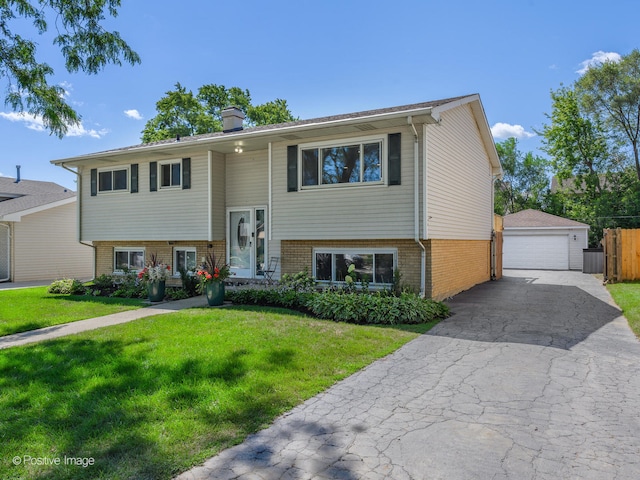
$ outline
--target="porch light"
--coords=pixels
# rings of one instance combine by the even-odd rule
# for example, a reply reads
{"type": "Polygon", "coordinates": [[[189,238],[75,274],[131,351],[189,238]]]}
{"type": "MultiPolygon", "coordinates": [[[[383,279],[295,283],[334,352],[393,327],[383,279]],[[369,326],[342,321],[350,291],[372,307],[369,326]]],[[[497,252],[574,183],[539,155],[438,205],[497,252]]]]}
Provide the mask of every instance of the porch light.
{"type": "Polygon", "coordinates": [[[238,153],[242,153],[243,151],[242,147],[240,146],[236,146],[235,148],[235,152],[238,153]]]}

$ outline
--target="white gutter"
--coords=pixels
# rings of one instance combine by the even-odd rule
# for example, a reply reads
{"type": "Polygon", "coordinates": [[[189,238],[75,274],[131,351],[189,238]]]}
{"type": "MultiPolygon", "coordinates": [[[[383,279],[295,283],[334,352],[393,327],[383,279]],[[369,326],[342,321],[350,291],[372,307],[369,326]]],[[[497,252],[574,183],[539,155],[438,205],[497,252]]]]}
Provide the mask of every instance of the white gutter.
{"type": "Polygon", "coordinates": [[[425,264],[426,260],[426,248],[420,239],[420,211],[419,207],[420,191],[419,152],[419,137],[411,116],[407,116],[407,122],[412,128],[414,135],[414,240],[421,249],[421,262],[420,285],[420,296],[424,299],[426,292],[426,268],[425,264]]]}
{"type": "Polygon", "coordinates": [[[326,121],[318,120],[282,126],[282,123],[256,130],[249,129],[212,136],[205,136],[189,141],[153,144],[143,144],[114,150],[110,150],[76,157],[54,160],[49,163],[56,165],[60,164],[98,160],[115,156],[124,156],[141,152],[151,153],[169,148],[179,149],[200,146],[207,143],[208,148],[214,148],[219,144],[231,143],[244,139],[256,139],[278,135],[301,133],[309,130],[340,127],[364,123],[405,118],[407,114],[415,116],[422,116],[431,117],[434,107],[430,106],[400,111],[377,113],[361,116],[340,118],[326,121]]]}

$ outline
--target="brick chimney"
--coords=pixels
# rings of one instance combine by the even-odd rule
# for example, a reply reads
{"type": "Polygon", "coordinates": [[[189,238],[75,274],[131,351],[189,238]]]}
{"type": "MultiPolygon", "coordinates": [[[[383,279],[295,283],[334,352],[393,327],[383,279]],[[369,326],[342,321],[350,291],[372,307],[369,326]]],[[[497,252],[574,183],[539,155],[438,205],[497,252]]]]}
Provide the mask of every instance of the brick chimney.
{"type": "Polygon", "coordinates": [[[222,112],[223,124],[223,132],[226,133],[230,132],[239,131],[243,129],[243,121],[245,117],[243,113],[239,108],[234,106],[226,107],[222,112]]]}

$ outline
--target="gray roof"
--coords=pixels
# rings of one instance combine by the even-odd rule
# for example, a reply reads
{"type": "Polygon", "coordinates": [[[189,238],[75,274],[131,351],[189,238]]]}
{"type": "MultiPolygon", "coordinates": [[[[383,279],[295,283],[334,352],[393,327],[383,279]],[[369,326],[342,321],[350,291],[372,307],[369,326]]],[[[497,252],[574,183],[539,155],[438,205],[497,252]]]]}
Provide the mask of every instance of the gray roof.
{"type": "Polygon", "coordinates": [[[534,227],[543,228],[574,228],[578,227],[589,228],[589,225],[579,222],[561,217],[536,210],[530,209],[522,211],[504,216],[504,228],[530,228],[534,227]]]}
{"type": "Polygon", "coordinates": [[[139,152],[143,149],[151,149],[165,146],[169,148],[201,144],[209,140],[215,141],[227,139],[242,140],[255,135],[266,134],[276,134],[285,135],[285,132],[308,126],[316,126],[331,125],[347,120],[368,120],[405,112],[409,113],[414,112],[422,113],[427,109],[431,109],[467,99],[478,97],[476,94],[431,101],[378,109],[315,118],[282,123],[265,125],[245,128],[229,132],[214,132],[184,137],[167,139],[155,142],[127,146],[87,155],[65,159],[53,160],[53,164],[60,164],[79,161],[92,157],[108,154],[120,154],[130,152],[139,152]]]}
{"type": "Polygon", "coordinates": [[[16,183],[14,178],[6,177],[0,177],[0,218],[5,215],[16,213],[50,204],[66,199],[74,197],[76,193],[55,183],[29,180],[22,180],[16,183]]]}

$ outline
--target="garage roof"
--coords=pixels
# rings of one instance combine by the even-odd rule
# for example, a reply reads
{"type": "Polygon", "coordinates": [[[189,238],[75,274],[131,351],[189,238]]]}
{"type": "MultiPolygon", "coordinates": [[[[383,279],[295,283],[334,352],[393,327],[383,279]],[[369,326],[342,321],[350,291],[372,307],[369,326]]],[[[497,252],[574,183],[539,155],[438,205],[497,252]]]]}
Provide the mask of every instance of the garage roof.
{"type": "Polygon", "coordinates": [[[537,227],[542,228],[589,228],[589,225],[579,222],[561,217],[536,210],[528,209],[515,213],[504,216],[504,228],[533,228],[537,227]]]}

